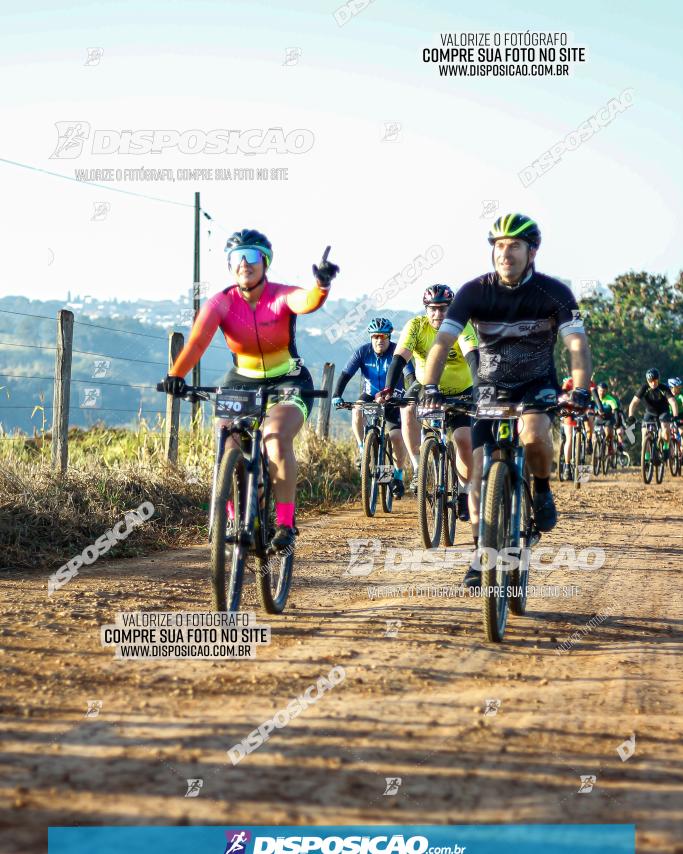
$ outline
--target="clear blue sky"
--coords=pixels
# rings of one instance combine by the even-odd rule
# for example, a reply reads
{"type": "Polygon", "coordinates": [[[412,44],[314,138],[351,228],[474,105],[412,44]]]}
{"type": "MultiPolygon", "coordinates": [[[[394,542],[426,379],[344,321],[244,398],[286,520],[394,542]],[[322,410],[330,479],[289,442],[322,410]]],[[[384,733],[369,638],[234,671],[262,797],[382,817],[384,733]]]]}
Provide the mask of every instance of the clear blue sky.
{"type": "MultiPolygon", "coordinates": [[[[376,0],[340,28],[333,18],[339,2],[188,2],[29,3],[3,2],[0,23],[0,68],[4,121],[0,157],[73,176],[75,168],[289,168],[288,182],[115,183],[111,185],[190,204],[196,189],[216,221],[211,238],[203,231],[202,278],[216,291],[229,281],[222,251],[226,229],[255,226],[269,234],[275,247],[274,280],[307,284],[311,266],[328,242],[343,272],[335,284],[335,295],[356,297],[376,289],[432,244],[443,246],[443,261],[389,304],[395,308],[415,308],[423,287],[437,280],[457,285],[488,268],[490,261],[485,235],[491,218],[482,218],[482,200],[497,200],[502,211],[519,209],[538,218],[545,237],[537,267],[563,278],[608,280],[631,267],[676,275],[681,265],[678,240],[683,204],[681,157],[683,64],[679,43],[683,14],[679,3],[592,2],[511,4],[491,0],[465,14],[451,2],[410,3],[376,0]],[[87,121],[93,130],[303,128],[315,134],[315,144],[308,153],[259,156],[166,153],[140,156],[83,154],[79,159],[52,159],[58,121],[87,121]],[[587,46],[590,59],[567,78],[439,78],[436,66],[421,63],[422,48],[440,45],[439,32],[499,31],[570,31],[574,43],[587,46]],[[519,171],[627,88],[632,90],[633,105],[527,189],[519,182],[519,171]],[[387,120],[401,125],[397,142],[381,141],[387,120]],[[88,47],[104,50],[98,65],[85,65],[88,47]],[[285,65],[286,48],[300,48],[298,64],[285,65]]],[[[0,163],[4,201],[1,211],[0,293],[62,299],[68,290],[104,297],[175,297],[192,284],[192,209],[100,190],[0,163]],[[94,204],[107,200],[111,206],[104,220],[92,220],[94,204]]]]}

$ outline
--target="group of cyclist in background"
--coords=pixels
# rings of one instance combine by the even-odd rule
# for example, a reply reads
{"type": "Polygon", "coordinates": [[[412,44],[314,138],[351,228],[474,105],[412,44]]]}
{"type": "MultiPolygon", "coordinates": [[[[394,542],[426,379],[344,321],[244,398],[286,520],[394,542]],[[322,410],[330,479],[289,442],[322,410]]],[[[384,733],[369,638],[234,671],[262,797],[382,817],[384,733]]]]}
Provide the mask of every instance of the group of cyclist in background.
{"type": "MultiPolygon", "coordinates": [[[[343,395],[351,378],[360,370],[365,385],[352,414],[352,430],[361,455],[364,435],[362,401],[385,403],[385,417],[392,450],[391,493],[396,500],[405,495],[404,473],[409,458],[414,475],[410,485],[415,490],[420,458],[420,422],[416,401],[423,411],[441,407],[447,397],[469,398],[475,403],[502,401],[518,404],[525,415],[518,428],[533,488],[533,512],[537,531],[550,531],[558,522],[550,482],[553,458],[552,419],[561,395],[575,411],[588,413],[589,453],[596,425],[623,445],[625,415],[618,399],[605,382],[593,383],[590,351],[576,300],[567,285],[535,270],[535,258],[541,243],[541,232],[535,220],[516,212],[496,219],[488,234],[494,271],[475,278],[455,290],[444,284],[430,285],[423,293],[424,312],[408,320],[394,344],[392,322],[384,317],[373,318],[367,329],[370,340],[354,352],[338,379],[332,400],[337,409],[345,405],[343,395]],[[558,334],[569,352],[571,375],[559,384],[552,353],[558,334]],[[415,401],[407,406],[391,405],[402,395],[415,401]]],[[[206,349],[220,327],[232,356],[234,366],[219,384],[246,389],[292,386],[312,390],[312,379],[296,349],[296,315],[315,311],[324,304],[339,267],[328,260],[329,246],[320,265],[313,265],[314,285],[308,289],[273,283],[266,276],[274,256],[268,237],[250,228],[232,234],[225,248],[235,283],[209,299],[199,312],[188,341],[162,384],[167,393],[182,396],[187,388],[184,379],[206,349]]],[[[277,526],[271,546],[278,551],[292,546],[297,532],[295,522],[296,461],[292,442],[310,414],[311,401],[294,395],[268,406],[263,431],[273,485],[277,526]]],[[[458,519],[471,522],[475,548],[479,537],[479,509],[484,445],[491,442],[492,421],[473,412],[449,412],[445,425],[457,450],[458,519]]],[[[644,422],[656,420],[661,429],[664,453],[668,453],[671,420],[683,413],[680,378],[674,377],[661,387],[658,372],[652,368],[628,407],[629,419],[642,399],[646,407],[644,422]]],[[[478,586],[482,575],[473,564],[466,574],[465,585],[478,586]]],[[[567,416],[562,427],[569,432],[573,425],[567,416]]]]}

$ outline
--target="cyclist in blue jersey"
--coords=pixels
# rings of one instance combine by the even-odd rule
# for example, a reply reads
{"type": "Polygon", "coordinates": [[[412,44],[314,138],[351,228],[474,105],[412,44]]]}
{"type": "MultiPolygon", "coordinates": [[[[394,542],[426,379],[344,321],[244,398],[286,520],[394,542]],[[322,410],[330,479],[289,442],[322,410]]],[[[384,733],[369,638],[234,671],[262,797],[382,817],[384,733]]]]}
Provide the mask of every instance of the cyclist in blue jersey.
{"type": "MultiPolygon", "coordinates": [[[[361,346],[354,352],[341,373],[337,382],[332,402],[337,409],[344,403],[343,393],[352,377],[360,370],[364,380],[364,389],[358,399],[362,401],[373,401],[376,394],[386,387],[387,372],[392,360],[396,344],[390,340],[393,329],[391,321],[386,318],[376,317],[368,324],[367,331],[371,338],[370,343],[361,346]]],[[[406,457],[406,450],[401,433],[400,409],[395,406],[387,406],[385,411],[387,426],[392,445],[396,465],[391,486],[394,497],[399,499],[404,495],[403,473],[406,457]]],[[[364,432],[362,411],[360,405],[354,407],[352,415],[352,428],[359,450],[359,461],[362,455],[364,432]]],[[[404,373],[408,384],[415,379],[408,365],[404,373]]],[[[397,386],[398,394],[402,393],[403,387],[402,377],[397,386]]]]}

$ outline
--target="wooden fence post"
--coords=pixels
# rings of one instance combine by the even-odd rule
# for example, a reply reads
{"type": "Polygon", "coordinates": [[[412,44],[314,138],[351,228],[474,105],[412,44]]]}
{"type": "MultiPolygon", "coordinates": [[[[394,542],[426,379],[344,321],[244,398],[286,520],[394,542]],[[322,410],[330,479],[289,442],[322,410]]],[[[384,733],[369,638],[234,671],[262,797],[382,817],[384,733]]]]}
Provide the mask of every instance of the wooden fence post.
{"type": "MultiPolygon", "coordinates": [[[[167,460],[173,465],[177,464],[178,453],[179,431],[180,399],[171,395],[167,395],[166,406],[166,424],[165,451],[167,460]]],[[[170,370],[184,345],[184,337],[182,333],[173,332],[169,334],[168,362],[170,370]]]]}
{"type": "Polygon", "coordinates": [[[328,391],[328,397],[319,400],[320,403],[316,428],[316,434],[322,438],[328,438],[331,407],[331,401],[335,368],[333,363],[326,362],[323,368],[321,388],[328,391]]]}
{"type": "Polygon", "coordinates": [[[66,472],[68,461],[68,441],[69,409],[74,316],[72,312],[67,310],[59,310],[57,317],[57,336],[55,362],[55,371],[53,405],[52,440],[52,467],[62,474],[66,472]]]}

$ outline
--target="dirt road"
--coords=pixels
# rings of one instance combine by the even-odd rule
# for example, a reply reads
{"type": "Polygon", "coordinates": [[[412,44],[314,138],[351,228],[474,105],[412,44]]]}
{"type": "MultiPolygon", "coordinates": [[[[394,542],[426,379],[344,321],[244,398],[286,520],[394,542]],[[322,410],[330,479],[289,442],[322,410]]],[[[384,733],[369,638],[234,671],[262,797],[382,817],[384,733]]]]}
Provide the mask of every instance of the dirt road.
{"type": "MultiPolygon", "coordinates": [[[[586,484],[577,494],[571,485],[555,486],[562,520],[541,545],[604,548],[606,559],[601,570],[556,569],[531,579],[559,589],[531,600],[528,617],[511,617],[503,645],[484,643],[479,600],[426,595],[429,589],[395,590],[380,586],[416,582],[460,583],[463,567],[426,572],[385,571],[386,548],[418,548],[414,500],[402,500],[392,516],[367,520],[357,507],[302,524],[295,585],[286,616],[260,619],[272,625],[272,644],[258,648],[257,660],[218,662],[113,662],[111,648],[100,647],[99,628],[121,610],[208,610],[207,547],[162,554],[145,559],[94,564],[48,600],[46,574],[17,574],[1,579],[3,597],[0,788],[3,852],[45,852],[48,824],[629,823],[638,824],[638,852],[683,852],[683,697],[681,673],[683,536],[683,484],[679,479],[645,489],[634,474],[586,484]],[[344,668],[345,679],[235,766],[226,751],[337,665],[344,668]],[[371,575],[347,575],[350,537],[379,538],[382,552],[371,575]],[[204,780],[198,797],[186,797],[188,778],[204,780]],[[97,717],[84,717],[90,700],[102,702],[97,717]]],[[[257,602],[250,584],[244,604],[257,602]]],[[[457,543],[471,541],[463,526],[457,543]]]]}

